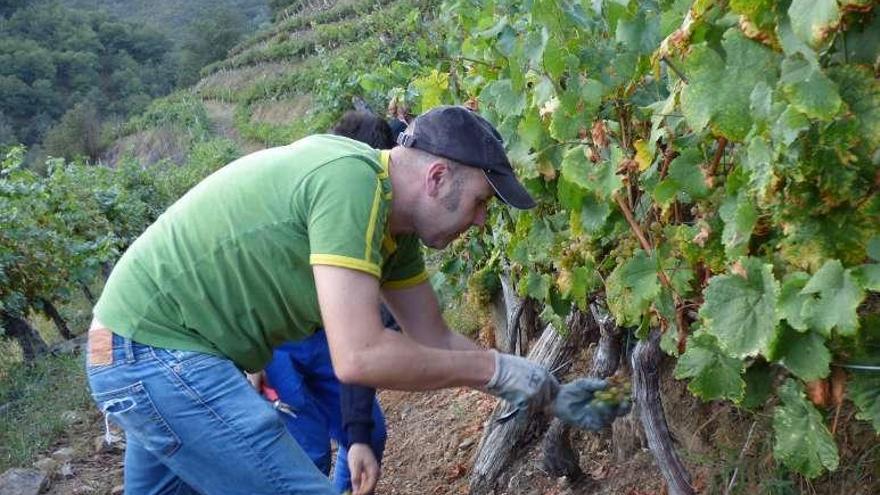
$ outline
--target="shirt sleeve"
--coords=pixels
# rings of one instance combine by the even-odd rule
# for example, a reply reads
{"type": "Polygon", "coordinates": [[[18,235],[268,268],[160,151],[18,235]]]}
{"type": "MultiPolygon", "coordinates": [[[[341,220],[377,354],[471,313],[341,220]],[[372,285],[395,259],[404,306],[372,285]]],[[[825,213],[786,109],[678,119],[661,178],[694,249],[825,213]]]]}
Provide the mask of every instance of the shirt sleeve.
{"type": "Polygon", "coordinates": [[[428,280],[429,276],[425,268],[421,243],[416,235],[408,235],[397,238],[397,250],[391,255],[383,268],[382,289],[402,289],[412,287],[428,280]]]}
{"type": "Polygon", "coordinates": [[[348,157],[326,164],[314,173],[305,186],[309,188],[308,197],[309,205],[307,222],[310,247],[310,265],[333,265],[367,272],[379,278],[381,274],[382,257],[381,245],[387,214],[388,201],[384,200],[382,175],[358,158],[348,157]]]}
{"type": "Polygon", "coordinates": [[[363,443],[370,444],[374,423],[372,417],[372,411],[376,393],[375,389],[363,386],[342,384],[340,391],[343,427],[346,433],[348,443],[345,447],[349,447],[355,443],[363,443]]]}

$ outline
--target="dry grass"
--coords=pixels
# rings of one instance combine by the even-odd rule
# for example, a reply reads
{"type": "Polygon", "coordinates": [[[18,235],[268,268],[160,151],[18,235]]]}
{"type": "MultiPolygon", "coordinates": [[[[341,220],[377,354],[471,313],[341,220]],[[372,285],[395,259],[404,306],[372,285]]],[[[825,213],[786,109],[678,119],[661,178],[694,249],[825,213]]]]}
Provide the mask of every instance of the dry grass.
{"type": "Polygon", "coordinates": [[[256,123],[262,123],[276,125],[285,125],[290,124],[293,120],[303,118],[313,106],[313,96],[308,95],[296,95],[292,99],[273,102],[267,102],[258,104],[253,107],[251,118],[251,122],[256,123]]]}

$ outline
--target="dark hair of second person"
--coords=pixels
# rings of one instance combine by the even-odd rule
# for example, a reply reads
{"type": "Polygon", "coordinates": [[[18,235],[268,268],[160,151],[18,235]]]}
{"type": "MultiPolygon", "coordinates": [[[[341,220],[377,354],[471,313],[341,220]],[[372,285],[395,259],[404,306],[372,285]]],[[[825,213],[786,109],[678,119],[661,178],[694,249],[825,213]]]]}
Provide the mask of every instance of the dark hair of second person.
{"type": "Polygon", "coordinates": [[[331,133],[360,141],[367,144],[376,149],[391,149],[394,145],[391,129],[388,123],[383,119],[369,112],[357,111],[349,111],[344,114],[331,130],[331,133]]]}

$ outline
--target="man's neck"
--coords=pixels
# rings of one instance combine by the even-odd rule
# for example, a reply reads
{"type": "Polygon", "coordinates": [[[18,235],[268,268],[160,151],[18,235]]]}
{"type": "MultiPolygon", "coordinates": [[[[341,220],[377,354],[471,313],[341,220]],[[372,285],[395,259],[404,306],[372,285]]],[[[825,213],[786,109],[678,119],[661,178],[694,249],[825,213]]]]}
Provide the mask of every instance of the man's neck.
{"type": "Polygon", "coordinates": [[[402,160],[402,148],[398,146],[390,150],[388,167],[392,190],[392,199],[389,217],[389,230],[392,235],[406,234],[414,231],[412,214],[414,203],[414,198],[408,187],[409,180],[407,172],[401,164],[402,160]]]}

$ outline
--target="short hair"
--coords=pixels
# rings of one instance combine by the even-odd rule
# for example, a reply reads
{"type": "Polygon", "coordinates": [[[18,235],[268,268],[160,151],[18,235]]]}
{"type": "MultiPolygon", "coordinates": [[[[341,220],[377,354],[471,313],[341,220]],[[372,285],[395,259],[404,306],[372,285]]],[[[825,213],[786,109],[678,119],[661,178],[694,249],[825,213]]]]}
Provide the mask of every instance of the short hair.
{"type": "Polygon", "coordinates": [[[363,111],[349,111],[344,114],[331,130],[331,133],[360,141],[376,149],[389,149],[393,147],[394,143],[390,126],[385,120],[374,114],[363,111]]]}

